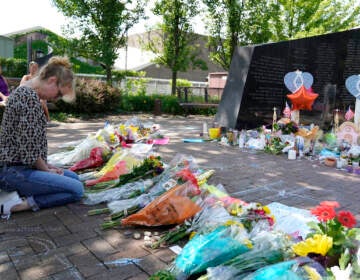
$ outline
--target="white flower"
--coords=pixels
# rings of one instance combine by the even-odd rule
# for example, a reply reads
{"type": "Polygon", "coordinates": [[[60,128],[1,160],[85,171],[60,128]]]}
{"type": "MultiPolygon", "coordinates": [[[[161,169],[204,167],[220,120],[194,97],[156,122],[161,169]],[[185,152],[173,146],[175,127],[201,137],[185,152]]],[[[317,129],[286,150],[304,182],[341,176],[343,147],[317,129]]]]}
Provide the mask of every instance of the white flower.
{"type": "Polygon", "coordinates": [[[330,268],[336,280],[351,280],[350,275],[351,277],[352,267],[350,263],[349,263],[345,270],[341,270],[338,266],[335,266],[330,268]]]}

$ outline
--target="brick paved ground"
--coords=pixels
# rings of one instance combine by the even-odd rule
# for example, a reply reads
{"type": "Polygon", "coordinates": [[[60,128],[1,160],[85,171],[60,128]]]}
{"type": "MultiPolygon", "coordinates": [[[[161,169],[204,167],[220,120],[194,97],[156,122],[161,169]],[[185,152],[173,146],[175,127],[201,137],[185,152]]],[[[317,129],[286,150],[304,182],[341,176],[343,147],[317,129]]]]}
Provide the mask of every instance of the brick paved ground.
{"type": "MultiPolygon", "coordinates": [[[[142,240],[136,240],[127,236],[126,231],[142,233],[147,228],[136,228],[102,231],[99,227],[105,216],[87,216],[87,210],[96,208],[78,203],[60,207],[33,212],[16,213],[10,220],[0,222],[0,279],[92,279],[146,279],[157,270],[166,267],[173,259],[175,255],[168,249],[149,250],[145,248],[142,240]],[[121,258],[140,258],[140,263],[123,266],[111,265],[107,262],[121,258]]],[[[212,122],[211,118],[189,116],[188,118],[163,116],[156,119],[143,115],[140,120],[159,123],[163,133],[171,138],[170,145],[159,147],[158,151],[165,161],[171,160],[176,153],[192,154],[202,168],[217,170],[209,182],[223,185],[231,195],[247,201],[257,201],[265,204],[275,201],[291,206],[303,208],[310,208],[322,200],[337,200],[345,208],[352,211],[360,218],[359,191],[360,177],[321,165],[316,161],[304,160],[288,161],[285,156],[273,156],[262,153],[245,152],[233,147],[226,147],[213,143],[183,143],[181,138],[197,137],[201,131],[203,121],[212,122]]],[[[104,120],[99,121],[68,123],[48,128],[50,154],[57,151],[57,146],[61,143],[84,138],[89,132],[93,132],[102,127],[104,120]]],[[[119,117],[108,118],[115,123],[121,122],[119,117]]],[[[122,120],[130,118],[123,115],[122,120]]]]}

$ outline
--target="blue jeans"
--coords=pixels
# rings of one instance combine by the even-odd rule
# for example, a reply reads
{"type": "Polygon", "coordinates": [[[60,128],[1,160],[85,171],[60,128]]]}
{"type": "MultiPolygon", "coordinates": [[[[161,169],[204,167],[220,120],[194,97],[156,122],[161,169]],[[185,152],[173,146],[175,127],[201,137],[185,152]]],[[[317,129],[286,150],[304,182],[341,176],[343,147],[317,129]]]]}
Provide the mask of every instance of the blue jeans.
{"type": "Polygon", "coordinates": [[[36,170],[26,166],[5,166],[0,168],[0,189],[10,192],[13,191],[17,191],[21,197],[26,197],[30,205],[34,210],[44,208],[62,205],[69,203],[78,201],[82,198],[84,190],[82,182],[78,178],[77,174],[68,170],[64,170],[64,175],[60,175],[43,171],[36,170]]]}

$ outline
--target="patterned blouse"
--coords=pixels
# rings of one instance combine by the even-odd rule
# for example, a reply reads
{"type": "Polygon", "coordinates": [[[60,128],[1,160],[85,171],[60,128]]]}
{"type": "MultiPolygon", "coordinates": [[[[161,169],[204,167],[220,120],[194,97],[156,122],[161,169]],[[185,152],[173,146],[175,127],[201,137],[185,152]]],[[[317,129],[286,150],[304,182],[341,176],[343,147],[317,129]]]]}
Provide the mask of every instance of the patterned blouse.
{"type": "Polygon", "coordinates": [[[28,87],[20,86],[11,94],[7,101],[1,125],[0,140],[0,163],[20,163],[26,165],[33,165],[39,157],[40,157],[47,162],[47,155],[46,118],[40,102],[39,98],[34,90],[28,87]]]}

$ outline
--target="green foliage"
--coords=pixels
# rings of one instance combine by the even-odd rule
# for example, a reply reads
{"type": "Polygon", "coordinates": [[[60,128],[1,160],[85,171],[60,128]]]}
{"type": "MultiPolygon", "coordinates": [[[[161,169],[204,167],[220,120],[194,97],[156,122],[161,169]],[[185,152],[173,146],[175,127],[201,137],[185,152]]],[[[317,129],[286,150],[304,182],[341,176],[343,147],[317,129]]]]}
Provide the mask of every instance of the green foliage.
{"type": "Polygon", "coordinates": [[[182,114],[183,110],[180,106],[176,97],[175,96],[155,95],[147,96],[149,95],[123,95],[122,98],[121,109],[125,111],[138,112],[153,112],[154,108],[155,100],[159,99],[161,102],[161,109],[162,113],[177,114],[182,114]]]}
{"type": "MultiPolygon", "coordinates": [[[[185,79],[177,79],[176,82],[176,86],[179,87],[191,87],[192,85],[193,84],[189,81],[185,79]]],[[[172,81],[170,81],[171,86],[172,85],[172,81]]]]}
{"type": "Polygon", "coordinates": [[[127,80],[126,78],[125,93],[123,94],[130,95],[138,95],[145,96],[146,94],[146,84],[148,80],[149,79],[143,78],[128,78],[127,80]]]}
{"type": "Polygon", "coordinates": [[[65,122],[68,118],[72,116],[73,115],[62,112],[51,112],[51,119],[54,120],[61,122],[65,122]]]}
{"type": "MultiPolygon", "coordinates": [[[[20,44],[14,47],[14,58],[23,59],[27,60],[27,43],[22,43],[24,44],[20,44]]],[[[32,41],[32,45],[31,43],[32,49],[33,51],[38,50],[42,51],[45,55],[48,54],[48,45],[45,41],[39,40],[35,40],[37,41],[32,41]]]]}
{"type": "Polygon", "coordinates": [[[100,66],[94,66],[87,63],[81,61],[75,58],[71,58],[70,60],[73,66],[73,69],[75,73],[81,73],[98,74],[103,75],[104,73],[104,71],[102,67],[100,66]]]}
{"type": "Polygon", "coordinates": [[[232,56],[237,45],[246,45],[280,41],[317,35],[333,32],[341,31],[359,26],[360,20],[359,6],[356,0],[316,0],[312,1],[300,0],[273,0],[269,1],[255,0],[240,1],[236,0],[203,0],[207,7],[207,11],[209,16],[206,25],[210,35],[209,37],[208,44],[211,50],[210,57],[214,62],[222,66],[225,70],[229,69],[232,56]]]}
{"type": "Polygon", "coordinates": [[[165,270],[162,270],[158,271],[149,278],[149,280],[174,280],[177,278],[170,272],[165,270]]]}
{"type": "Polygon", "coordinates": [[[195,34],[193,32],[190,22],[199,12],[199,2],[196,0],[158,0],[155,4],[153,11],[154,14],[162,18],[162,23],[158,25],[160,31],[157,37],[148,43],[146,48],[154,53],[158,56],[153,61],[170,69],[172,73],[172,87],[171,94],[176,95],[176,83],[178,71],[187,71],[190,67],[195,68],[207,69],[205,62],[197,58],[200,52],[199,45],[195,44],[196,38],[195,34]]]}
{"type": "Polygon", "coordinates": [[[76,94],[77,96],[75,104],[69,104],[60,100],[55,104],[61,112],[72,113],[78,113],[89,114],[105,112],[109,113],[118,111],[120,109],[121,99],[121,94],[120,90],[109,85],[102,81],[96,80],[76,79],[76,94]]]}
{"type": "Polygon", "coordinates": [[[72,49],[75,49],[79,55],[93,60],[103,64],[105,68],[108,84],[112,79],[112,67],[118,55],[117,50],[125,45],[128,30],[144,16],[144,8],[146,1],[142,0],[134,2],[131,0],[117,1],[119,0],[101,0],[97,1],[87,0],[82,1],[74,0],[52,0],[53,4],[67,17],[71,18],[72,20],[68,27],[68,34],[75,34],[74,27],[81,33],[81,38],[72,40],[72,49]]]}
{"type": "Polygon", "coordinates": [[[270,142],[270,143],[266,145],[264,151],[268,153],[276,155],[281,154],[283,149],[286,145],[285,143],[284,145],[279,137],[273,137],[270,142]]]}
{"type": "Polygon", "coordinates": [[[119,81],[119,82],[125,78],[128,77],[145,77],[146,73],[147,72],[142,71],[128,70],[113,70],[112,73],[114,80],[119,81]]]}
{"type": "Polygon", "coordinates": [[[271,39],[270,25],[271,27],[270,19],[273,13],[273,9],[269,1],[255,0],[240,1],[236,0],[204,0],[209,15],[206,26],[210,34],[208,38],[208,44],[211,50],[210,57],[213,61],[221,66],[226,70],[229,69],[232,56],[237,45],[246,45],[250,44],[267,42],[271,39]]]}
{"type": "Polygon", "coordinates": [[[0,57],[0,64],[2,67],[3,75],[6,77],[22,77],[27,71],[27,61],[22,59],[6,58],[4,58],[0,57]]]}
{"type": "Polygon", "coordinates": [[[305,37],[346,30],[358,26],[360,22],[359,14],[360,8],[356,0],[315,0],[310,2],[303,0],[279,0],[272,6],[276,11],[273,15],[271,20],[276,28],[273,31],[273,40],[277,41],[305,37]]]}

